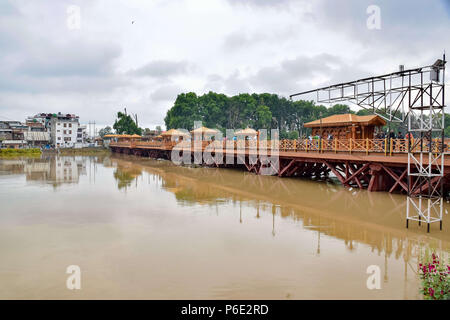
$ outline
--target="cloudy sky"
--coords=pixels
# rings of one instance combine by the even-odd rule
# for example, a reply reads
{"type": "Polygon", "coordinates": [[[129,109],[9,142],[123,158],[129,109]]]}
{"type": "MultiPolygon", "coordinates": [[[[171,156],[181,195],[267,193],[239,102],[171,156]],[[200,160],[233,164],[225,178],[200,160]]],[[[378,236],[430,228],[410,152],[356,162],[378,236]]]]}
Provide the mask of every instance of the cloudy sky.
{"type": "Polygon", "coordinates": [[[202,94],[212,90],[230,95],[246,92],[269,92],[285,96],[303,90],[397,70],[400,64],[410,67],[432,64],[445,50],[450,51],[450,0],[276,0],[122,0],[57,0],[50,1],[32,0],[0,0],[0,120],[24,120],[26,116],[41,112],[78,113],[82,123],[95,120],[99,127],[114,123],[115,113],[126,106],[128,111],[138,114],[140,126],[153,128],[157,125],[164,125],[163,119],[178,93],[191,91],[202,94]],[[367,8],[371,5],[378,5],[381,11],[381,29],[369,29],[367,8]]]}

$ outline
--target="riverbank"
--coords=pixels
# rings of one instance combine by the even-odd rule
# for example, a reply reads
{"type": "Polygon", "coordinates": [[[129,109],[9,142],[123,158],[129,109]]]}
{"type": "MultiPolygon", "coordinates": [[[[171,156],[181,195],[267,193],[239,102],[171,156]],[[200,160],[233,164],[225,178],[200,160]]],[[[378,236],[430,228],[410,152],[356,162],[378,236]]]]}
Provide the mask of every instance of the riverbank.
{"type": "Polygon", "coordinates": [[[28,149],[0,149],[0,157],[9,157],[28,156],[39,156],[43,153],[42,152],[39,148],[32,148],[28,149]]]}
{"type": "Polygon", "coordinates": [[[48,150],[44,150],[43,153],[45,155],[54,155],[59,154],[57,155],[72,156],[76,155],[89,156],[102,155],[106,155],[110,154],[110,150],[104,147],[87,147],[85,148],[64,148],[48,150]]]}

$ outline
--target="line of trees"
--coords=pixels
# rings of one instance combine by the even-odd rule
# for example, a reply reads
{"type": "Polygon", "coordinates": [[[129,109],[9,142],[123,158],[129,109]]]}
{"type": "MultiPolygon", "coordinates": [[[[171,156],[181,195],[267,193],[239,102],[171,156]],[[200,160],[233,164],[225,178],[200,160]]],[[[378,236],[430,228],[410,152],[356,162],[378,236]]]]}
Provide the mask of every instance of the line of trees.
{"type": "MultiPolygon", "coordinates": [[[[280,138],[296,139],[301,135],[308,135],[311,131],[302,127],[306,123],[324,117],[336,114],[354,113],[347,104],[337,104],[328,108],[322,105],[317,105],[312,101],[299,100],[292,101],[274,94],[265,93],[261,94],[252,94],[244,93],[229,97],[223,94],[212,92],[199,96],[192,92],[179,94],[174,104],[168,111],[164,120],[167,130],[180,128],[192,130],[194,125],[194,121],[202,121],[203,125],[221,130],[225,133],[225,129],[239,129],[249,127],[256,129],[280,129],[280,138]]],[[[135,121],[129,114],[118,112],[116,121],[113,126],[116,133],[138,134],[142,135],[150,132],[149,128],[143,129],[138,127],[135,121]]],[[[450,114],[445,114],[445,121],[446,125],[445,132],[446,137],[450,137],[450,114]]],[[[396,132],[403,131],[398,123],[392,123],[390,127],[386,126],[385,130],[390,129],[396,132]]],[[[357,116],[371,114],[368,110],[363,109],[356,112],[357,116]]],[[[112,133],[112,129],[108,127],[99,135],[112,133]]],[[[159,125],[156,130],[161,131],[159,125]]]]}
{"type": "MultiPolygon", "coordinates": [[[[153,132],[148,128],[143,129],[139,127],[134,119],[129,115],[125,113],[117,112],[117,118],[113,126],[114,130],[109,126],[107,126],[99,130],[99,136],[103,138],[105,135],[114,133],[121,134],[128,134],[149,135],[153,132]]],[[[161,126],[156,126],[155,130],[159,135],[162,131],[161,126]]]]}
{"type": "MultiPolygon", "coordinates": [[[[219,129],[223,131],[227,128],[234,129],[250,127],[256,129],[279,129],[281,138],[297,139],[301,135],[309,134],[309,131],[303,128],[303,124],[320,118],[336,114],[355,113],[347,105],[337,104],[329,108],[322,105],[317,105],[312,101],[292,101],[274,94],[265,93],[261,94],[249,94],[245,93],[229,97],[225,95],[212,92],[199,96],[192,92],[179,94],[172,108],[168,110],[165,120],[167,129],[180,128],[192,130],[195,121],[202,121],[205,126],[219,129]]],[[[361,110],[357,114],[363,115],[369,113],[365,110],[361,110]]]]}

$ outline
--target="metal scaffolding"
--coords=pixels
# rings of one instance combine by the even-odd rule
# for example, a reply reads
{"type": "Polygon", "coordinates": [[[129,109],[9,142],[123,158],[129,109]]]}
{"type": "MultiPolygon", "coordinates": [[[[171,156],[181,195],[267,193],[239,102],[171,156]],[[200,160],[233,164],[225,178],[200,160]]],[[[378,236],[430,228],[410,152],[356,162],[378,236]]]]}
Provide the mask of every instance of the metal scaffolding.
{"type": "Polygon", "coordinates": [[[408,132],[408,177],[407,228],[410,220],[418,221],[420,226],[422,221],[426,222],[428,233],[430,228],[430,223],[439,222],[442,231],[443,200],[444,155],[445,83],[445,67],[446,61],[444,53],[443,59],[438,59],[433,65],[405,70],[402,65],[398,72],[351,81],[291,95],[290,98],[312,94],[316,94],[316,102],[321,103],[333,103],[346,102],[368,110],[380,116],[390,123],[397,123],[403,126],[408,132]]]}

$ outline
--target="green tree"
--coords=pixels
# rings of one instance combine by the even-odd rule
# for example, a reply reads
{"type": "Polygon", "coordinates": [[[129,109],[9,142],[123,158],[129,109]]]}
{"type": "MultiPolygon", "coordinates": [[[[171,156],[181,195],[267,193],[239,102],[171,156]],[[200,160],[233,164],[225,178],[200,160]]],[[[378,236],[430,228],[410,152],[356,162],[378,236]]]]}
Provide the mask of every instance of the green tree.
{"type": "Polygon", "coordinates": [[[135,134],[142,135],[142,129],[137,126],[135,122],[132,118],[131,116],[121,112],[117,112],[117,118],[113,126],[113,127],[119,135],[120,134],[135,134]]]}
{"type": "Polygon", "coordinates": [[[270,129],[272,118],[272,113],[269,108],[268,106],[263,105],[256,107],[255,118],[255,119],[253,127],[256,129],[270,129]]]}
{"type": "Polygon", "coordinates": [[[445,129],[444,134],[445,132],[445,137],[450,138],[450,114],[447,114],[446,112],[445,117],[444,123],[445,125],[445,129]]]}
{"type": "Polygon", "coordinates": [[[326,112],[328,116],[329,115],[342,114],[354,113],[350,108],[348,105],[340,104],[336,104],[329,108],[328,108],[326,112]]]}
{"type": "Polygon", "coordinates": [[[114,133],[112,132],[112,128],[110,126],[106,126],[105,128],[100,129],[98,133],[101,138],[102,136],[102,138],[106,135],[114,133]]]}
{"type": "Polygon", "coordinates": [[[175,102],[173,107],[168,111],[165,120],[164,118],[167,129],[174,129],[183,128],[188,130],[192,130],[194,126],[194,121],[203,121],[203,115],[200,109],[197,94],[190,92],[185,94],[186,93],[179,94],[175,102]]]}
{"type": "MultiPolygon", "coordinates": [[[[251,94],[244,93],[230,97],[225,95],[212,92],[199,96],[192,92],[179,94],[174,104],[168,111],[164,119],[167,129],[176,128],[192,129],[195,121],[202,121],[205,126],[222,130],[226,128],[235,129],[244,128],[248,126],[257,129],[265,128],[269,129],[278,128],[282,134],[288,137],[299,134],[308,135],[310,131],[302,126],[306,123],[324,117],[336,114],[355,113],[346,104],[337,104],[328,108],[322,105],[317,105],[312,101],[306,101],[302,100],[292,101],[274,94],[267,93],[257,94],[251,94]]],[[[445,135],[450,138],[450,115],[446,115],[446,124],[445,135]]],[[[401,128],[398,123],[391,123],[390,128],[397,133],[401,128]]],[[[370,110],[361,109],[355,114],[360,115],[373,114],[370,110]]],[[[387,130],[389,124],[383,129],[387,130]]]]}

